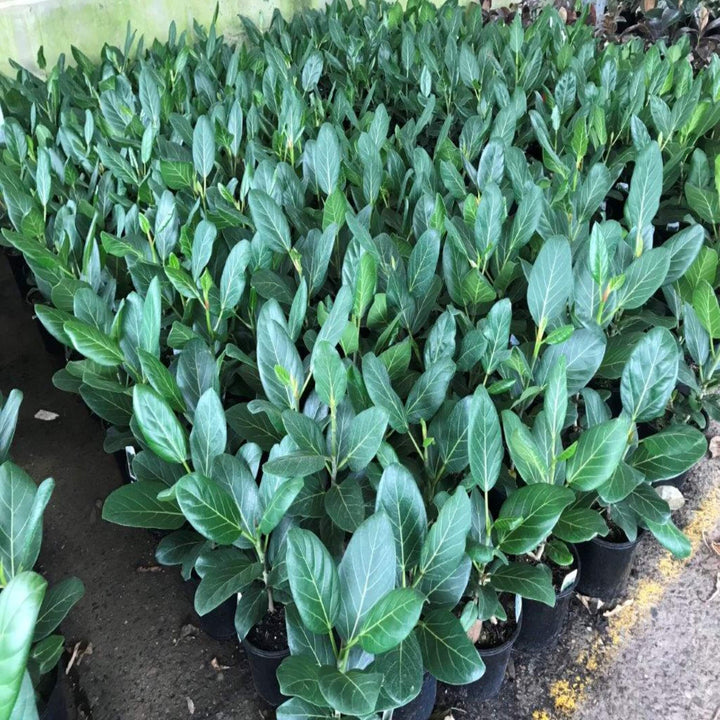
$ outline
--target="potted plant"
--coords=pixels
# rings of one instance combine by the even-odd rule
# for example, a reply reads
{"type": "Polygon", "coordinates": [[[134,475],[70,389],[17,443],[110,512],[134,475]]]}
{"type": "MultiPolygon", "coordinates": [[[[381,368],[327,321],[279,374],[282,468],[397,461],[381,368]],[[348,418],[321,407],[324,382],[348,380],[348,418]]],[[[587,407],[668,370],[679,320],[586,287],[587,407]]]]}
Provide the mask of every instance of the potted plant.
{"type": "MultiPolygon", "coordinates": [[[[542,465],[532,437],[519,419],[508,411],[504,414],[505,437],[518,473],[528,484],[511,491],[494,519],[490,510],[489,494],[499,477],[504,456],[500,419],[487,391],[482,385],[473,394],[468,442],[470,457],[470,475],[465,482],[473,486],[471,540],[468,551],[473,563],[473,572],[461,606],[461,620],[470,638],[479,646],[487,668],[486,675],[467,690],[477,700],[494,696],[499,692],[511,650],[521,631],[521,598],[553,607],[557,601],[550,568],[541,561],[547,541],[559,523],[565,511],[575,500],[571,489],[552,482],[556,464],[563,461],[562,453],[553,457],[551,476],[537,477],[542,465]]],[[[549,432],[558,434],[563,425],[567,400],[562,391],[564,368],[561,363],[562,373],[558,372],[557,388],[548,392],[546,405],[549,432]]]]}
{"type": "Polygon", "coordinates": [[[0,412],[1,439],[0,444],[0,528],[4,530],[0,534],[0,661],[5,669],[3,674],[0,713],[4,717],[50,718],[60,720],[67,718],[64,696],[63,675],[58,666],[64,647],[64,638],[56,632],[59,625],[84,592],[83,582],[74,577],[67,578],[49,588],[46,580],[34,570],[41,547],[43,514],[54,488],[54,481],[49,477],[38,486],[22,469],[6,458],[14,434],[18,410],[22,397],[20,391],[12,390],[0,412]]]}
{"type": "MultiPolygon", "coordinates": [[[[622,372],[621,391],[623,412],[617,422],[623,422],[627,429],[624,437],[616,441],[622,446],[623,460],[607,480],[595,486],[582,485],[579,489],[594,493],[585,497],[584,504],[598,503],[611,529],[610,536],[605,540],[596,539],[578,547],[583,569],[578,591],[608,599],[614,597],[622,590],[629,571],[632,555],[637,543],[639,529],[648,529],[674,556],[685,557],[690,551],[689,542],[672,522],[669,507],[651,484],[652,480],[681,473],[696,462],[706,451],[705,439],[699,431],[688,427],[677,431],[671,427],[637,442],[636,423],[650,421],[664,412],[677,380],[679,353],[676,342],[670,333],[662,327],[647,332],[636,345],[622,372]]],[[[589,422],[594,422],[595,414],[586,411],[589,422]]]]}
{"type": "MultiPolygon", "coordinates": [[[[580,434],[567,448],[563,448],[563,435],[567,425],[569,402],[565,359],[561,358],[550,372],[544,392],[542,410],[536,415],[532,430],[510,411],[504,411],[503,416],[506,443],[516,472],[529,486],[511,492],[499,512],[500,517],[514,515],[505,505],[513,502],[514,495],[549,483],[550,487],[573,491],[565,494],[565,505],[547,532],[534,547],[528,547],[522,560],[541,567],[545,573],[544,597],[535,597],[526,594],[523,604],[524,621],[520,629],[516,644],[519,649],[530,650],[544,649],[557,640],[568,612],[570,597],[579,580],[580,558],[573,544],[607,534],[608,529],[598,510],[582,506],[574,489],[606,480],[620,460],[620,453],[613,443],[597,443],[599,437],[612,438],[622,434],[625,429],[612,422],[604,423],[593,432],[580,434]],[[548,576],[551,580],[551,593],[547,585],[548,576]]],[[[498,436],[499,430],[495,419],[491,424],[485,423],[483,430],[498,436]]]]}
{"type": "Polygon", "coordinates": [[[681,311],[682,325],[680,334],[685,356],[680,365],[678,391],[672,404],[673,415],[680,425],[691,421],[700,428],[706,428],[708,419],[717,420],[720,415],[717,404],[716,392],[719,378],[716,341],[719,333],[720,309],[718,305],[715,280],[718,254],[706,246],[683,280],[680,290],[684,300],[681,311]],[[704,277],[700,277],[697,270],[702,267],[704,277]]]}
{"type": "MultiPolygon", "coordinates": [[[[424,667],[449,682],[462,683],[476,679],[483,671],[482,661],[467,639],[457,619],[444,607],[432,607],[441,593],[453,592],[447,586],[463,559],[465,542],[462,513],[469,499],[462,489],[444,505],[429,533],[419,517],[405,515],[402,510],[422,500],[412,477],[402,466],[393,465],[384,471],[378,496],[378,509],[352,534],[338,566],[318,538],[308,531],[293,528],[288,535],[287,573],[303,632],[297,632],[289,621],[288,632],[297,644],[278,672],[282,690],[294,697],[278,709],[278,717],[290,717],[301,711],[340,713],[356,718],[376,714],[391,718],[394,709],[412,702],[422,690],[424,667]],[[397,664],[403,657],[407,672],[397,673],[397,664]]],[[[419,717],[427,718],[433,704],[428,703],[419,717]]]]}

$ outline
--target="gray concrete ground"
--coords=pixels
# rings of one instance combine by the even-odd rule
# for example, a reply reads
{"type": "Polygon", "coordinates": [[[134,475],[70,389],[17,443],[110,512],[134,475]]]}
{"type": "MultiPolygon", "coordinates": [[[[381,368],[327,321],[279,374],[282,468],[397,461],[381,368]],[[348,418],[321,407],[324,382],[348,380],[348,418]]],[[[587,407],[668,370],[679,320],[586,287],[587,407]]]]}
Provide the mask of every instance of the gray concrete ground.
{"type": "MultiPolygon", "coordinates": [[[[102,452],[103,432],[78,398],[54,389],[50,379],[60,362],[45,353],[28,306],[20,298],[4,258],[0,258],[0,390],[19,387],[25,395],[13,456],[38,481],[51,474],[58,484],[46,515],[41,569],[52,581],[74,573],[86,583],[86,595],[63,625],[68,649],[93,647],[73,669],[70,705],[79,707],[78,717],[90,720],[149,720],[193,718],[259,720],[275,715],[256,699],[244,655],[235,642],[217,642],[187,627],[195,622],[191,604],[177,570],[154,568],[154,540],[147,532],[110,526],[99,518],[103,498],[122,482],[114,460],[102,452]],[[33,418],[40,408],[60,414],[50,423],[33,418]]],[[[465,702],[462,689],[440,689],[434,717],[440,720],[559,720],[572,717],[583,720],[720,720],[720,594],[714,595],[720,564],[720,557],[704,540],[720,539],[720,460],[704,460],[688,482],[688,503],[678,514],[679,525],[688,527],[695,551],[688,563],[675,563],[648,537],[641,542],[625,602],[608,617],[574,598],[566,631],[558,647],[540,656],[514,656],[500,697],[480,705],[465,702]]]]}

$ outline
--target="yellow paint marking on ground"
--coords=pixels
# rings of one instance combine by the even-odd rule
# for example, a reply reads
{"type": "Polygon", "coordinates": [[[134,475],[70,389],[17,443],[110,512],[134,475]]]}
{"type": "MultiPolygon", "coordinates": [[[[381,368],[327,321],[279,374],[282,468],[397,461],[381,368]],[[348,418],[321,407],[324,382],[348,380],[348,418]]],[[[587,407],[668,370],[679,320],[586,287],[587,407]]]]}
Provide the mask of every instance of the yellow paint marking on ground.
{"type": "Polygon", "coordinates": [[[535,710],[532,716],[532,720],[552,720],[550,716],[547,711],[543,710],[535,710]]]}
{"type": "Polygon", "coordinates": [[[720,518],[720,488],[713,488],[693,515],[691,522],[683,529],[691,544],[691,555],[683,560],[677,560],[667,551],[658,562],[655,569],[662,582],[648,578],[642,579],[637,583],[632,601],[620,606],[608,619],[606,633],[595,637],[587,650],[580,653],[576,660],[576,677],[556,680],[548,689],[553,705],[552,709],[544,708],[533,711],[532,720],[552,720],[571,716],[585,699],[589,688],[595,679],[598,668],[610,666],[622,647],[624,642],[638,626],[648,618],[652,609],[659,604],[668,585],[678,578],[688,563],[695,555],[704,541],[704,533],[712,530],[720,518]]]}

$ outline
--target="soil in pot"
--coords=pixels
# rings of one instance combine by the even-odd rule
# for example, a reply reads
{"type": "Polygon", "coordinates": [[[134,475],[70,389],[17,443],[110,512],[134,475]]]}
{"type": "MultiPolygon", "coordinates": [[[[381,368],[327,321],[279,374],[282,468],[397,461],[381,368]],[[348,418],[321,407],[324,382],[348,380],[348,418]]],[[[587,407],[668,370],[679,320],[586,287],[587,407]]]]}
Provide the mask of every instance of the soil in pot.
{"type": "Polygon", "coordinates": [[[476,646],[485,664],[485,672],[479,680],[466,686],[468,699],[478,702],[493,698],[499,694],[503,682],[513,646],[516,641],[520,631],[523,617],[516,617],[516,600],[514,595],[501,595],[500,600],[507,614],[507,621],[494,623],[488,622],[483,623],[480,636],[476,646]]]}
{"type": "Polygon", "coordinates": [[[556,594],[556,601],[554,607],[532,600],[523,600],[523,620],[518,638],[515,645],[515,649],[525,652],[537,652],[554,646],[559,639],[569,611],[569,606],[572,595],[579,581],[580,569],[580,563],[577,550],[571,548],[574,558],[573,565],[566,567],[561,567],[551,562],[547,562],[552,571],[553,583],[556,594]]]}
{"type": "Polygon", "coordinates": [[[393,711],[392,720],[428,720],[432,713],[435,703],[437,688],[437,681],[430,673],[426,672],[423,678],[423,683],[419,694],[416,698],[406,705],[396,709],[393,711]]]}
{"type": "Polygon", "coordinates": [[[271,706],[276,707],[283,703],[287,698],[281,694],[277,678],[277,670],[283,659],[290,654],[288,644],[284,608],[280,606],[272,613],[267,613],[261,622],[251,628],[247,636],[242,642],[249,664],[254,685],[261,698],[271,706]]]}
{"type": "Polygon", "coordinates": [[[595,538],[588,542],[576,544],[576,548],[582,569],[576,591],[584,595],[599,598],[606,602],[611,602],[621,595],[627,582],[631,568],[633,555],[641,534],[633,541],[628,540],[623,531],[610,523],[610,533],[604,538],[595,538]]]}

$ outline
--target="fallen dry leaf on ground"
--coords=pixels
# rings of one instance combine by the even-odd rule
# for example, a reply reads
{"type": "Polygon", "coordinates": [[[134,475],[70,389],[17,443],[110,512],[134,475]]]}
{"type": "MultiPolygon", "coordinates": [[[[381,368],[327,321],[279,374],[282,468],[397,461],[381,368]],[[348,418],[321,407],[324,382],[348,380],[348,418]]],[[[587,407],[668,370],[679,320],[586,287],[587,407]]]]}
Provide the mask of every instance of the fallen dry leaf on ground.
{"type": "Polygon", "coordinates": [[[605,603],[598,598],[594,598],[580,594],[581,593],[576,593],[576,595],[579,600],[583,605],[590,615],[597,615],[605,603]]]}
{"type": "Polygon", "coordinates": [[[47,410],[41,409],[36,412],[33,418],[43,421],[52,421],[58,418],[59,414],[47,410]]]}
{"type": "Polygon", "coordinates": [[[188,637],[192,638],[197,637],[199,633],[199,629],[191,623],[187,623],[181,627],[180,633],[179,640],[182,640],[188,637]]]}
{"type": "Polygon", "coordinates": [[[65,674],[68,675],[73,666],[81,664],[83,657],[93,654],[93,648],[92,643],[88,642],[83,648],[84,641],[79,641],[74,646],[72,654],[65,671],[65,674]]]}
{"type": "Polygon", "coordinates": [[[715,554],[720,556],[720,541],[716,540],[712,540],[707,537],[705,532],[703,532],[703,541],[706,547],[710,550],[715,554]]]}
{"type": "Polygon", "coordinates": [[[715,599],[720,593],[720,572],[717,572],[715,580],[715,586],[713,591],[709,597],[705,601],[706,603],[711,601],[715,599]]]}
{"type": "Polygon", "coordinates": [[[633,599],[629,599],[619,604],[610,610],[603,613],[603,617],[609,618],[622,611],[623,609],[632,605],[634,601],[633,599]]]}
{"type": "Polygon", "coordinates": [[[230,669],[230,666],[222,665],[219,663],[216,657],[213,657],[211,661],[211,666],[216,672],[220,672],[225,670],[230,669]]]}
{"type": "Polygon", "coordinates": [[[720,454],[720,436],[714,436],[709,442],[709,450],[711,458],[717,458],[720,454]]]}

